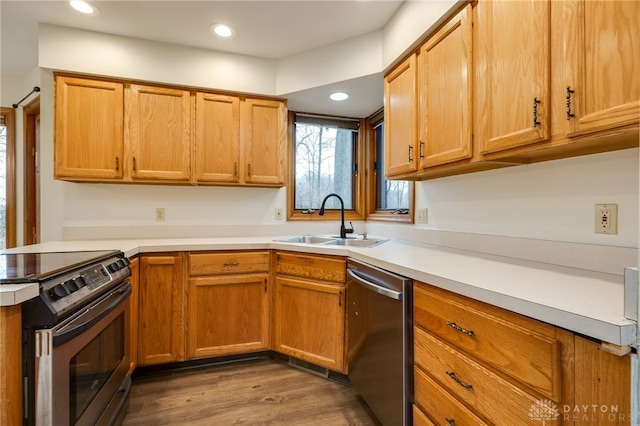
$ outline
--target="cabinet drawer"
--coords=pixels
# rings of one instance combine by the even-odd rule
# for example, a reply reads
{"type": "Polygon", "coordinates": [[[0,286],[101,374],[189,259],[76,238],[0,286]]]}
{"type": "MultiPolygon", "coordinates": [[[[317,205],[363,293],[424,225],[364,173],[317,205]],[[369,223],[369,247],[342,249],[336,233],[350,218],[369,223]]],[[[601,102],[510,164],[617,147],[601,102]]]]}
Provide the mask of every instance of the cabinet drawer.
{"type": "Polygon", "coordinates": [[[519,424],[526,424],[529,420],[528,414],[531,407],[538,399],[475,362],[450,346],[442,342],[419,328],[414,328],[415,350],[414,355],[416,364],[426,371],[446,389],[453,395],[485,416],[492,424],[509,426],[519,424]]]}
{"type": "Polygon", "coordinates": [[[427,416],[415,405],[413,405],[413,426],[435,426],[435,424],[429,420],[427,416]]]}
{"type": "Polygon", "coordinates": [[[456,347],[464,350],[480,360],[484,361],[556,401],[560,400],[561,389],[560,384],[561,348],[556,328],[507,311],[420,283],[414,286],[414,308],[415,324],[423,328],[456,347]]]}
{"type": "Polygon", "coordinates": [[[277,252],[276,273],[283,274],[312,279],[315,279],[340,283],[344,283],[346,278],[346,262],[344,258],[332,256],[318,256],[289,252],[277,252]]]}
{"type": "Polygon", "coordinates": [[[260,272],[268,272],[270,264],[270,253],[267,250],[258,252],[234,252],[200,253],[189,253],[189,275],[194,276],[260,272]]]}
{"type": "Polygon", "coordinates": [[[470,410],[460,403],[443,389],[424,372],[420,368],[415,368],[415,400],[418,407],[424,411],[435,424],[444,426],[455,425],[487,425],[470,410]]]}

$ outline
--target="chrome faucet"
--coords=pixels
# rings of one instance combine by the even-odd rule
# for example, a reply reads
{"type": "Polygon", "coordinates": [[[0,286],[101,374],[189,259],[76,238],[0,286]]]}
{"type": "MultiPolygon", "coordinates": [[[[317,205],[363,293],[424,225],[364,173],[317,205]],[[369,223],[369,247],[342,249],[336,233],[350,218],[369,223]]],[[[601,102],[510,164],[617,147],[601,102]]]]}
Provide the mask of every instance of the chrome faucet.
{"type": "Polygon", "coordinates": [[[341,209],[341,221],[340,234],[340,238],[347,238],[346,234],[354,232],[353,226],[350,222],[351,228],[345,228],[344,211],[344,203],[342,198],[338,194],[334,193],[330,193],[323,199],[319,213],[320,216],[323,216],[325,212],[325,204],[328,198],[332,197],[336,197],[340,201],[341,209]]]}

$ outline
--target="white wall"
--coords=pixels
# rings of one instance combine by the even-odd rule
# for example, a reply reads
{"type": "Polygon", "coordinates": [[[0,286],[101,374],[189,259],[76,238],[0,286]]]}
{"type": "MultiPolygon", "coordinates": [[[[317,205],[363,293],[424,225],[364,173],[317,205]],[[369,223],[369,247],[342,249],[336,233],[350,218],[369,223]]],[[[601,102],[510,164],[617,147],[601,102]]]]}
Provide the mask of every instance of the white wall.
{"type": "Polygon", "coordinates": [[[272,60],[150,41],[40,23],[39,32],[39,66],[43,68],[81,73],[167,83],[173,84],[261,94],[274,95],[276,62],[272,60]]]}
{"type": "Polygon", "coordinates": [[[631,247],[638,247],[638,196],[639,192],[638,175],[639,149],[625,150],[533,164],[425,181],[416,184],[416,208],[428,207],[428,224],[415,227],[494,235],[631,247]],[[618,235],[594,234],[594,204],[618,203],[618,235]]]}

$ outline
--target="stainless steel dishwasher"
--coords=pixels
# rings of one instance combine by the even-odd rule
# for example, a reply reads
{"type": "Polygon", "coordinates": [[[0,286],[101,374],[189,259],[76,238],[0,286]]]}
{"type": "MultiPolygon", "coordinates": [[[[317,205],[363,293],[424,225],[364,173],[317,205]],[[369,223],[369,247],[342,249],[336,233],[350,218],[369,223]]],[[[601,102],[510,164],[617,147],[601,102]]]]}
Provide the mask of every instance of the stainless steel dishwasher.
{"type": "Polygon", "coordinates": [[[408,426],[410,422],[410,407],[413,390],[411,366],[412,352],[412,308],[411,297],[412,280],[354,259],[348,259],[347,264],[347,317],[349,378],[373,413],[384,426],[408,426]]]}

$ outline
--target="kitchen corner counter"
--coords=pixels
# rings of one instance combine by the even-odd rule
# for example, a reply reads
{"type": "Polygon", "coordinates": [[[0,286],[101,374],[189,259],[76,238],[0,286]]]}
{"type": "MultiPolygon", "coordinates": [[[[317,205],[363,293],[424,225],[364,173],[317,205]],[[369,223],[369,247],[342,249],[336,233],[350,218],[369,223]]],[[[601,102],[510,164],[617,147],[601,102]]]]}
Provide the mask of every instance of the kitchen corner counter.
{"type": "MultiPolygon", "coordinates": [[[[363,248],[279,242],[273,241],[280,236],[269,237],[103,240],[49,242],[7,250],[7,253],[32,252],[77,251],[115,249],[121,250],[129,257],[142,253],[217,250],[273,249],[348,256],[414,279],[594,338],[621,346],[633,344],[636,339],[636,323],[624,318],[624,271],[616,275],[455,249],[450,249],[424,244],[393,240],[371,248],[363,248]]],[[[37,295],[37,284],[0,286],[0,306],[15,305],[37,295]]]]}

